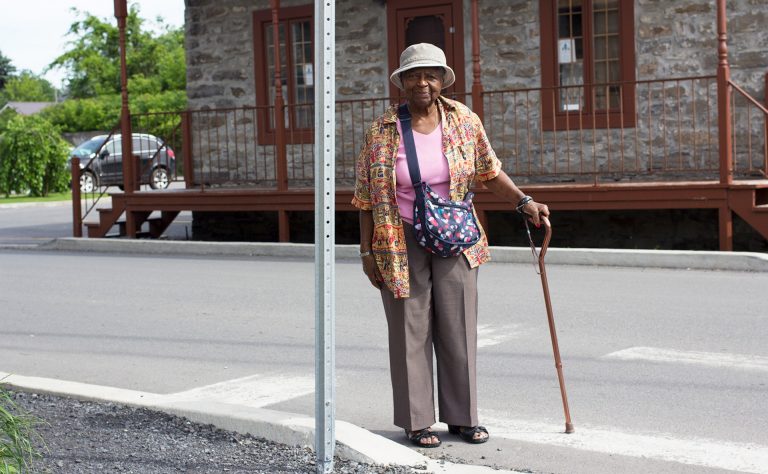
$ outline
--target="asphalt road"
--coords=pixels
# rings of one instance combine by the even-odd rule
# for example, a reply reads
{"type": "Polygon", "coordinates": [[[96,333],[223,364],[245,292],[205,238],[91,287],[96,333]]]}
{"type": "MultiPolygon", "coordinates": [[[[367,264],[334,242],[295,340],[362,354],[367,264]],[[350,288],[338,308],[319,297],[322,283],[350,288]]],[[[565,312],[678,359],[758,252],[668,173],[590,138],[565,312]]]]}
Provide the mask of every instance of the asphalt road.
{"type": "MultiPolygon", "coordinates": [[[[768,273],[550,266],[548,270],[572,415],[577,432],[566,436],[539,279],[531,265],[487,264],[480,271],[480,350],[478,371],[480,419],[491,431],[491,442],[471,447],[444,433],[444,446],[427,454],[447,453],[474,463],[554,473],[768,472],[768,440],[765,405],[768,376],[768,328],[764,301],[768,273]]],[[[311,261],[252,258],[194,258],[83,254],[0,250],[0,371],[170,394],[179,393],[308,414],[313,412],[314,273],[311,261]]],[[[336,341],[337,373],[336,399],[337,417],[402,442],[402,433],[392,425],[385,320],[377,292],[367,284],[356,261],[337,263],[336,341]]]]}

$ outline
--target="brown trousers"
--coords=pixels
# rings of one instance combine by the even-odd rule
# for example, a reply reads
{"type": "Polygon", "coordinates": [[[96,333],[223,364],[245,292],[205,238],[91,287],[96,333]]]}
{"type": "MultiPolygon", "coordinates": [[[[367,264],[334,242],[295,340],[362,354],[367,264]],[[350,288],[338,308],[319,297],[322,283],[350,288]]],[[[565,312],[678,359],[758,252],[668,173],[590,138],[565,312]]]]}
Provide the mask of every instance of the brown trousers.
{"type": "Polygon", "coordinates": [[[477,306],[477,268],[471,269],[465,256],[443,258],[432,254],[420,247],[413,236],[413,227],[406,223],[405,229],[410,281],[410,297],[397,299],[385,287],[381,292],[388,324],[390,365],[394,407],[394,425],[410,430],[422,429],[435,423],[433,376],[433,347],[437,362],[438,400],[441,421],[451,425],[472,426],[478,425],[476,396],[477,306]]]}

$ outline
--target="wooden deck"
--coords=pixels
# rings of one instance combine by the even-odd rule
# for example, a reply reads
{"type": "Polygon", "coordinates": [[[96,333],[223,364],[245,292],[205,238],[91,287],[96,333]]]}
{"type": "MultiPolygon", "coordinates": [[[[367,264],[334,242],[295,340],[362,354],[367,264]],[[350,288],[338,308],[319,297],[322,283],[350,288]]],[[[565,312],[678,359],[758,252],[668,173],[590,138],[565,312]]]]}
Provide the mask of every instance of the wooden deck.
{"type": "MultiPolygon", "coordinates": [[[[522,191],[549,205],[552,210],[641,210],[664,209],[715,209],[719,211],[721,249],[729,250],[732,233],[731,210],[738,215],[768,240],[768,180],[748,180],[727,185],[714,181],[693,181],[648,183],[554,184],[521,185],[522,191]]],[[[134,238],[153,211],[161,211],[162,217],[150,222],[151,236],[159,236],[180,211],[230,212],[235,211],[276,211],[281,214],[280,229],[281,240],[286,240],[289,235],[287,213],[294,211],[313,211],[315,204],[315,194],[312,188],[294,189],[287,191],[248,188],[189,189],[149,190],[112,194],[112,209],[100,209],[100,222],[86,224],[91,236],[103,235],[114,225],[119,225],[122,233],[134,238]],[[121,215],[126,216],[124,221],[118,220],[121,215]]],[[[484,188],[476,189],[475,206],[482,220],[486,211],[512,210],[512,204],[502,200],[484,188]]],[[[336,190],[336,211],[356,211],[351,204],[353,191],[350,187],[336,190]]]]}

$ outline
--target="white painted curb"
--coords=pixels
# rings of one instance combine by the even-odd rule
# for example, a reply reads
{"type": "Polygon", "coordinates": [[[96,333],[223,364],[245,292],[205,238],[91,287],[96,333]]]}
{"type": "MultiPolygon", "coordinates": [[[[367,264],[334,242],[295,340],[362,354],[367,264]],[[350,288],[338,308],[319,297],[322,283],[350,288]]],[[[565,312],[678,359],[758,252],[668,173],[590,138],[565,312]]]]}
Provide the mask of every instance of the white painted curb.
{"type": "MultiPolygon", "coordinates": [[[[613,266],[657,268],[768,272],[768,254],[742,252],[687,251],[549,248],[546,258],[547,264],[613,266]]],[[[185,255],[238,256],[312,259],[314,255],[314,244],[277,243],[217,242],[113,239],[59,238],[37,246],[37,249],[79,252],[185,255]]],[[[529,248],[517,247],[491,247],[492,261],[499,263],[531,263],[533,258],[529,248]]],[[[336,245],[337,260],[357,259],[357,245],[336,245]]]]}
{"type": "MultiPolygon", "coordinates": [[[[314,447],[315,418],[304,415],[226,403],[206,401],[185,401],[159,394],[47,378],[23,376],[0,372],[0,383],[22,390],[87,400],[116,403],[168,413],[183,417],[197,423],[210,424],[222,429],[248,434],[291,446],[314,447]]],[[[347,422],[336,420],[337,457],[370,464],[408,466],[425,473],[470,474],[515,473],[486,467],[436,461],[386,438],[347,422]]]]}

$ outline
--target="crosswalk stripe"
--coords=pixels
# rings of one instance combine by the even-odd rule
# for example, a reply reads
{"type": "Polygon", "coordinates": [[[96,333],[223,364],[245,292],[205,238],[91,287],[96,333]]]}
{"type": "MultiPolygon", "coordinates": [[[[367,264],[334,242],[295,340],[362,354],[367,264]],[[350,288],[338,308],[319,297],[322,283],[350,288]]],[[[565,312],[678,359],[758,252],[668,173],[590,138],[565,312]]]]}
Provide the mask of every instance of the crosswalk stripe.
{"type": "Polygon", "coordinates": [[[526,333],[525,329],[522,329],[521,325],[513,324],[501,326],[478,325],[477,330],[477,344],[478,348],[487,347],[498,345],[508,340],[523,337],[526,333]]]}
{"type": "Polygon", "coordinates": [[[560,426],[501,418],[497,412],[481,411],[480,417],[493,436],[519,441],[551,445],[609,454],[648,458],[691,465],[753,473],[768,473],[768,446],[744,443],[738,443],[702,438],[682,438],[675,435],[663,433],[647,434],[628,433],[615,430],[578,424],[574,434],[564,434],[564,425],[560,426]]]}
{"type": "Polygon", "coordinates": [[[163,397],[164,401],[199,401],[206,400],[243,405],[254,408],[260,408],[306,395],[314,392],[314,378],[306,376],[272,375],[253,375],[237,379],[229,380],[206,386],[195,388],[187,391],[170,394],[163,397]]]}
{"type": "Polygon", "coordinates": [[[768,357],[764,357],[752,355],[719,353],[675,350],[650,347],[633,347],[604,355],[603,358],[608,359],[657,362],[662,363],[677,363],[697,365],[712,367],[762,371],[768,371],[768,357]]]}

